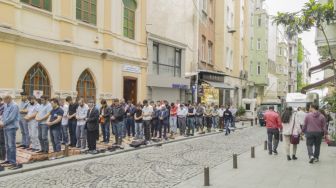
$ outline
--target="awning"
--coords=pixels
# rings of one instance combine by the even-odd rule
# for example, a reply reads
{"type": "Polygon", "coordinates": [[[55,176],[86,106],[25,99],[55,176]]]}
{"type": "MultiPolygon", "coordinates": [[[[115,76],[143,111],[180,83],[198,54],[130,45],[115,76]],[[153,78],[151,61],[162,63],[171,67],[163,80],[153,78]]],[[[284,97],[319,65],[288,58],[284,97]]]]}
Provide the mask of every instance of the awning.
{"type": "Polygon", "coordinates": [[[203,81],[209,84],[210,85],[215,88],[226,89],[232,90],[236,89],[235,87],[231,86],[228,85],[220,82],[205,81],[203,81]]]}
{"type": "Polygon", "coordinates": [[[328,68],[332,68],[333,63],[335,60],[333,59],[331,60],[329,60],[318,65],[310,68],[308,72],[309,72],[309,76],[310,76],[312,72],[320,70],[323,70],[328,68]]]}
{"type": "Polygon", "coordinates": [[[305,93],[304,94],[309,90],[313,89],[317,87],[319,87],[323,85],[328,83],[329,82],[333,82],[335,79],[336,75],[332,76],[320,81],[306,86],[302,88],[301,93],[305,93]]]}

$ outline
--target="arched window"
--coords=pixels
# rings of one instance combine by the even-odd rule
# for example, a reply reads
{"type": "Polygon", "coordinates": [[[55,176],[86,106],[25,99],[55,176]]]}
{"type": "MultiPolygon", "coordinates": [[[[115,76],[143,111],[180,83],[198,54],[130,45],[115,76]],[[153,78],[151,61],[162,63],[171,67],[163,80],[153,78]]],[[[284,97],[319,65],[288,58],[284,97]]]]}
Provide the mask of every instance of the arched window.
{"type": "Polygon", "coordinates": [[[137,7],[137,4],[135,0],[123,0],[124,8],[124,13],[123,26],[123,30],[124,36],[130,38],[130,39],[134,39],[135,27],[135,11],[137,7]]]}
{"type": "Polygon", "coordinates": [[[50,82],[46,71],[43,66],[39,63],[36,63],[34,66],[29,69],[24,78],[24,80],[22,88],[25,94],[32,96],[34,94],[34,90],[38,90],[43,92],[43,95],[50,97],[51,93],[51,89],[50,82]]]}
{"type": "Polygon", "coordinates": [[[85,70],[80,76],[77,83],[77,87],[78,97],[82,97],[86,101],[89,99],[96,99],[96,89],[95,84],[93,78],[93,77],[89,71],[87,70],[85,70]]]}

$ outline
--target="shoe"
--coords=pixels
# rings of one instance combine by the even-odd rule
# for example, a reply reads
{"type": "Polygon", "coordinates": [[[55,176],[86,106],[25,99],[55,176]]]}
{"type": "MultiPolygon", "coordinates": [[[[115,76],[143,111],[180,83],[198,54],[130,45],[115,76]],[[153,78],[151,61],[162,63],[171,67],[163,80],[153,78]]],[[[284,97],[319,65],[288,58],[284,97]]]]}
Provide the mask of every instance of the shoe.
{"type": "Polygon", "coordinates": [[[314,158],[314,162],[319,162],[319,159],[318,158],[314,158]]]}
{"type": "Polygon", "coordinates": [[[292,159],[295,160],[299,159],[294,155],[292,155],[292,159]]]}
{"type": "Polygon", "coordinates": [[[313,158],[315,157],[311,157],[309,161],[309,163],[313,164],[315,159],[313,158]]]}
{"type": "Polygon", "coordinates": [[[45,153],[45,152],[41,150],[37,150],[37,151],[34,152],[36,153],[45,153]]]}
{"type": "Polygon", "coordinates": [[[54,157],[49,158],[49,160],[55,160],[57,158],[53,156],[54,157]]]}
{"type": "MultiPolygon", "coordinates": [[[[287,155],[287,160],[290,161],[291,159],[290,155],[287,155]]],[[[294,158],[293,159],[294,161],[294,158]]]]}
{"type": "Polygon", "coordinates": [[[38,149],[34,149],[33,147],[32,152],[36,152],[40,150],[38,149]]]}
{"type": "Polygon", "coordinates": [[[22,164],[12,164],[7,168],[11,170],[15,170],[21,168],[22,168],[22,164]]]}
{"type": "Polygon", "coordinates": [[[1,165],[6,165],[11,163],[9,161],[5,161],[1,163],[0,164],[1,165]]]}
{"type": "Polygon", "coordinates": [[[17,146],[17,148],[22,148],[27,146],[20,144],[22,145],[17,146]]]}
{"type": "Polygon", "coordinates": [[[91,154],[96,155],[94,154],[98,154],[98,151],[97,150],[93,150],[92,152],[91,150],[91,154]]]}
{"type": "Polygon", "coordinates": [[[277,150],[273,150],[273,152],[276,156],[278,154],[277,150]]]}
{"type": "Polygon", "coordinates": [[[272,151],[267,152],[270,154],[268,155],[272,155],[272,151]]]}

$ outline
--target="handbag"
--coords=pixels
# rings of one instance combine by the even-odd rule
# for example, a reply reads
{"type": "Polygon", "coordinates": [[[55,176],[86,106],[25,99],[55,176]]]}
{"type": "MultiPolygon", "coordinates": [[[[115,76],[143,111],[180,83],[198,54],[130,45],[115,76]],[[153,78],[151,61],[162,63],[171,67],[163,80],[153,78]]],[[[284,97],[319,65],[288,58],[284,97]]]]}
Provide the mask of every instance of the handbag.
{"type": "Polygon", "coordinates": [[[293,135],[293,131],[295,126],[295,121],[296,113],[294,116],[294,120],[291,134],[290,139],[290,143],[294,145],[295,145],[299,144],[300,140],[300,135],[293,135]]]}

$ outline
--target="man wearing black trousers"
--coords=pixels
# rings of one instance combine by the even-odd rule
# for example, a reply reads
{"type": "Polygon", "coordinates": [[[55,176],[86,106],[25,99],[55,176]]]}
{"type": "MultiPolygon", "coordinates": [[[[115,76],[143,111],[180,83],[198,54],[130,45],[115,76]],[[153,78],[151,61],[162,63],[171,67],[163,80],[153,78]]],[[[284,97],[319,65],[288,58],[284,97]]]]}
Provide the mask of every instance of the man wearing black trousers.
{"type": "Polygon", "coordinates": [[[87,139],[89,151],[90,154],[97,154],[96,145],[97,137],[99,129],[99,112],[97,108],[95,108],[95,105],[93,100],[91,98],[88,102],[89,109],[87,115],[86,123],[87,135],[87,139]]]}
{"type": "Polygon", "coordinates": [[[76,115],[76,111],[78,107],[78,103],[77,102],[73,102],[72,97],[68,96],[67,98],[66,96],[66,101],[69,105],[68,118],[68,123],[70,139],[70,147],[76,147],[77,140],[76,137],[76,128],[77,124],[76,115]]]}

